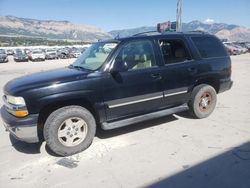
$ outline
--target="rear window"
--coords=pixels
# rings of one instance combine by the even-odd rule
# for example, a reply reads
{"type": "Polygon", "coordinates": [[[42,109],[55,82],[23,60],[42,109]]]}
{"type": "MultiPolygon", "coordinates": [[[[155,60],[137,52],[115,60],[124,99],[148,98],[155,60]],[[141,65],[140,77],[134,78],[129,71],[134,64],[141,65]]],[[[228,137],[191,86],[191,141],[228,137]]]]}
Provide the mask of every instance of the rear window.
{"type": "Polygon", "coordinates": [[[227,53],[225,49],[218,39],[214,37],[193,37],[191,38],[195,45],[199,51],[200,54],[202,58],[206,58],[221,57],[227,56],[227,53]]]}

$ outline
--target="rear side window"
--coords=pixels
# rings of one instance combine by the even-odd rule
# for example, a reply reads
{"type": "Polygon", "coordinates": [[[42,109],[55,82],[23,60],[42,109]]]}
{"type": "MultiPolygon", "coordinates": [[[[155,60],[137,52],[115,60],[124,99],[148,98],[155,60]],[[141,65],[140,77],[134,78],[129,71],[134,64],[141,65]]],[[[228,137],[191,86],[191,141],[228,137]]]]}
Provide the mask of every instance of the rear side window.
{"type": "Polygon", "coordinates": [[[198,50],[202,58],[206,58],[221,57],[227,56],[227,53],[223,47],[219,40],[214,37],[193,37],[191,38],[198,50]]]}
{"type": "Polygon", "coordinates": [[[159,43],[162,53],[165,64],[165,65],[170,64],[178,63],[183,62],[187,61],[185,60],[190,60],[191,58],[184,44],[181,40],[175,39],[162,39],[164,40],[160,40],[159,43]]]}

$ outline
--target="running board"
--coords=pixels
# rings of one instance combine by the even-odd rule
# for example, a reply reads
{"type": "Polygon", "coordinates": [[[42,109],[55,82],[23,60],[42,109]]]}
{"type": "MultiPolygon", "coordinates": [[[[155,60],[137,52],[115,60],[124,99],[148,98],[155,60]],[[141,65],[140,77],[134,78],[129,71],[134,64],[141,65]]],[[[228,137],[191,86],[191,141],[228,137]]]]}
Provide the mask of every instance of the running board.
{"type": "Polygon", "coordinates": [[[109,130],[122,127],[133,124],[157,118],[169,115],[180,112],[188,110],[188,108],[187,104],[186,104],[179,106],[163,110],[155,112],[142,115],[126,119],[113,122],[107,123],[109,122],[105,122],[101,124],[102,129],[107,130],[109,130]]]}

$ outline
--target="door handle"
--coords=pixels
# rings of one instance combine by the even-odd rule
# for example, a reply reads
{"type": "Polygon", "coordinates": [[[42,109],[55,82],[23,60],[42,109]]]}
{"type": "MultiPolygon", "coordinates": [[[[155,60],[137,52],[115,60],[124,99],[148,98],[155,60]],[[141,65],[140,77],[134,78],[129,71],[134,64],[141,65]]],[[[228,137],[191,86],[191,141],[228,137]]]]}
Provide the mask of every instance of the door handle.
{"type": "Polygon", "coordinates": [[[151,77],[156,80],[161,80],[162,78],[161,74],[159,73],[154,73],[150,75],[152,76],[151,77]]]}

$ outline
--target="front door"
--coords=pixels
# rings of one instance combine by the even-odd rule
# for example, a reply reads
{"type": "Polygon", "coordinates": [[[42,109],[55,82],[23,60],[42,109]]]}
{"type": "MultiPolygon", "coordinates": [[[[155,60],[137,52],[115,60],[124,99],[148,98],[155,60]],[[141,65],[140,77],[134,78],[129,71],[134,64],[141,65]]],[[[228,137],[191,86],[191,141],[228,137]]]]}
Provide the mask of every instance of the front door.
{"type": "Polygon", "coordinates": [[[127,117],[131,117],[137,115],[142,114],[156,110],[160,108],[160,104],[163,100],[163,96],[162,77],[160,73],[161,72],[155,57],[154,53],[154,49],[150,40],[137,40],[128,42],[123,45],[113,63],[121,63],[127,66],[127,70],[125,71],[116,73],[116,74],[109,73],[103,82],[104,83],[103,88],[104,103],[106,104],[106,110],[107,120],[110,121],[127,117]]]}

